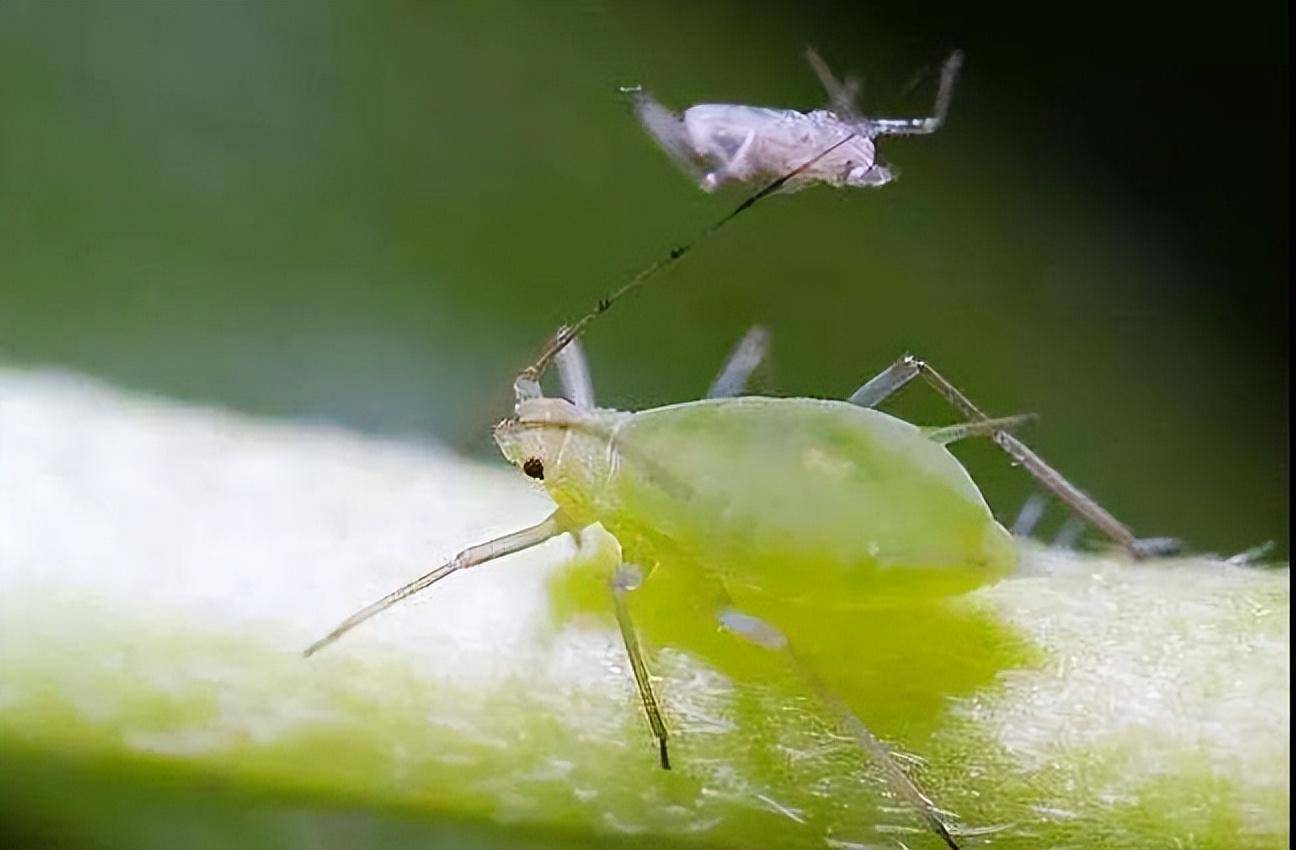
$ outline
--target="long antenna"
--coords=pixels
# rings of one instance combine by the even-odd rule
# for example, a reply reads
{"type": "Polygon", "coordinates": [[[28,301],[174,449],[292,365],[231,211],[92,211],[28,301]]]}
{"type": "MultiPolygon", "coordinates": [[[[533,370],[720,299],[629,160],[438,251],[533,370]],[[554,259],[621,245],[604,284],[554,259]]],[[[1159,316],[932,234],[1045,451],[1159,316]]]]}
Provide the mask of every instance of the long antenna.
{"type": "Polygon", "coordinates": [[[589,325],[621,299],[676,263],[698,243],[710,236],[757,203],[778,191],[791,180],[840,147],[856,138],[858,134],[851,133],[796,168],[770,183],[746,199],[729,213],[701,232],[689,242],[671,249],[668,254],[646,267],[615,291],[598,301],[595,307],[573,324],[560,327],[535,361],[518,375],[515,387],[538,383],[553,360],[564,348],[583,333],[589,325]]]}

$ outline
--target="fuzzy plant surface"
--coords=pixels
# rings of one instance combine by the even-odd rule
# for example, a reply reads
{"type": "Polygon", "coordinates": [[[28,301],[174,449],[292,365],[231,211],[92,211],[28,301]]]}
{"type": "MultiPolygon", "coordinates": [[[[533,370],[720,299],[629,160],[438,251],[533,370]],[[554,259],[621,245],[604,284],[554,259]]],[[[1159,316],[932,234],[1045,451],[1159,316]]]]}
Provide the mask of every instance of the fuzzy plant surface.
{"type": "MultiPolygon", "coordinates": [[[[632,599],[673,742],[674,770],[661,771],[607,599],[598,580],[612,545],[596,528],[461,574],[377,618],[309,660],[300,651],[355,609],[472,544],[540,520],[551,508],[544,494],[509,466],[468,461],[434,445],[381,440],[322,425],[277,423],[130,395],[76,376],[0,370],[0,845],[81,848],[622,848],[926,848],[939,846],[817,700],[759,647],[738,648],[728,635],[685,628],[691,596],[687,581],[644,586],[632,599]]],[[[949,816],[965,848],[1275,848],[1287,846],[1289,747],[1289,576],[1286,567],[1253,568],[1203,556],[1136,564],[1118,556],[1050,550],[1022,541],[1020,569],[1007,579],[922,610],[879,607],[850,617],[806,623],[827,681],[893,748],[910,773],[949,816]]]]}

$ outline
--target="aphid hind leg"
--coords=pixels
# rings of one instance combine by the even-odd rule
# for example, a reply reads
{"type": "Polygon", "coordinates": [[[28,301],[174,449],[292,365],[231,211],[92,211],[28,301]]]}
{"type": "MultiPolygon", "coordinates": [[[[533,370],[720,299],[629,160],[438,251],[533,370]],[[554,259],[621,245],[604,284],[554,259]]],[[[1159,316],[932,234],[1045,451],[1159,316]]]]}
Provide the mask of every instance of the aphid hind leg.
{"type": "Polygon", "coordinates": [[[1000,431],[1012,430],[1034,421],[1038,418],[1035,414],[1022,414],[1013,416],[1000,418],[968,421],[949,426],[926,429],[927,438],[942,444],[947,444],[975,436],[991,436],[1000,431]]]}
{"type": "Polygon", "coordinates": [[[579,408],[592,410],[595,406],[594,388],[588,361],[579,340],[574,339],[555,356],[562,396],[579,408]]]}
{"type": "MultiPolygon", "coordinates": [[[[1005,431],[996,429],[990,437],[1000,448],[1071,509],[1137,558],[1170,554],[1178,550],[1178,541],[1168,538],[1137,538],[1130,529],[1094,500],[1083,492],[1018,439],[1005,431]]],[[[915,378],[920,377],[939,394],[964,418],[971,421],[982,421],[990,419],[960,391],[926,362],[907,354],[860,387],[848,399],[851,403],[866,407],[874,407],[915,378]]]]}
{"type": "Polygon", "coordinates": [[[666,727],[654,692],[638,638],[628,607],[626,598],[628,593],[638,587],[642,581],[642,573],[636,565],[622,564],[615,571],[610,582],[616,618],[631,665],[632,671],[650,727],[658,741],[660,764],[663,769],[669,770],[670,766],[666,727]]]}
{"type": "Polygon", "coordinates": [[[775,627],[758,618],[729,607],[721,610],[716,616],[722,628],[751,643],[782,655],[823,705],[837,716],[838,724],[882,771],[892,791],[913,806],[932,831],[952,850],[958,850],[958,846],[934,803],[921,790],[902,768],[890,748],[875,735],[869,729],[840,697],[826,687],[820,679],[799,658],[787,638],[775,627]]]}
{"type": "Polygon", "coordinates": [[[944,124],[952,97],[953,90],[963,59],[963,52],[955,50],[946,60],[942,67],[938,89],[931,116],[916,118],[870,118],[862,119],[871,131],[872,136],[895,135],[920,135],[934,133],[944,124]]]}
{"type": "Polygon", "coordinates": [[[748,330],[730,352],[724,364],[708,389],[706,398],[723,398],[741,395],[748,388],[751,377],[766,359],[769,351],[770,335],[767,329],[759,325],[755,325],[748,330]]]}

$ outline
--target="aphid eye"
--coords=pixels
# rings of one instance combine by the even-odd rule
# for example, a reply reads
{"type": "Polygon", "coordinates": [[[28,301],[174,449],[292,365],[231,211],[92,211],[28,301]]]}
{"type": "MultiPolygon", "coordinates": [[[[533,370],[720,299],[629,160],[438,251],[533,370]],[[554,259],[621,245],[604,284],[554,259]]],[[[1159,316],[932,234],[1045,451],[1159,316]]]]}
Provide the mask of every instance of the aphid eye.
{"type": "Polygon", "coordinates": [[[536,457],[530,457],[524,463],[522,467],[523,472],[528,476],[534,479],[540,480],[544,480],[544,466],[542,460],[536,457]]]}

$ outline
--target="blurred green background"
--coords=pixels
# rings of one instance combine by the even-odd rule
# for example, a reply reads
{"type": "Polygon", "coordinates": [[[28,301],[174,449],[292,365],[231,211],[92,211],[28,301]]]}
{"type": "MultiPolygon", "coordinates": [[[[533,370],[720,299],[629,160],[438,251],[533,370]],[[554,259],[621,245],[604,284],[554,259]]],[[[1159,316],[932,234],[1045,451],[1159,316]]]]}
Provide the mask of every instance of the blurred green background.
{"type": "MultiPolygon", "coordinates": [[[[770,200],[704,244],[666,278],[615,311],[587,337],[602,402],[631,409],[698,397],[732,342],[754,321],[774,331],[776,392],[842,397],[905,350],[923,354],[993,413],[1040,412],[1028,441],[1141,533],[1184,536],[1197,548],[1228,552],[1288,536],[1287,13],[1285,5],[1245,3],[1197,13],[1180,5],[1005,7],[989,14],[957,4],[763,3],[366,3],[8,2],[0,6],[0,356],[8,364],[65,366],[139,389],[276,416],[336,421],[367,430],[441,440],[488,454],[487,427],[506,411],[510,377],[555,326],[730,209],[742,195],[706,196],[687,183],[642,133],[615,86],[641,82],[669,105],[725,101],[812,108],[824,100],[800,53],[814,43],[837,70],[860,72],[871,112],[920,113],[931,102],[931,70],[956,45],[969,55],[947,128],[935,137],[883,144],[903,179],[879,191],[816,190],[770,200]]],[[[1031,485],[983,445],[961,451],[1001,514],[1011,517],[1031,485]]],[[[946,421],[949,413],[915,388],[894,409],[920,422],[946,421]]]]}

